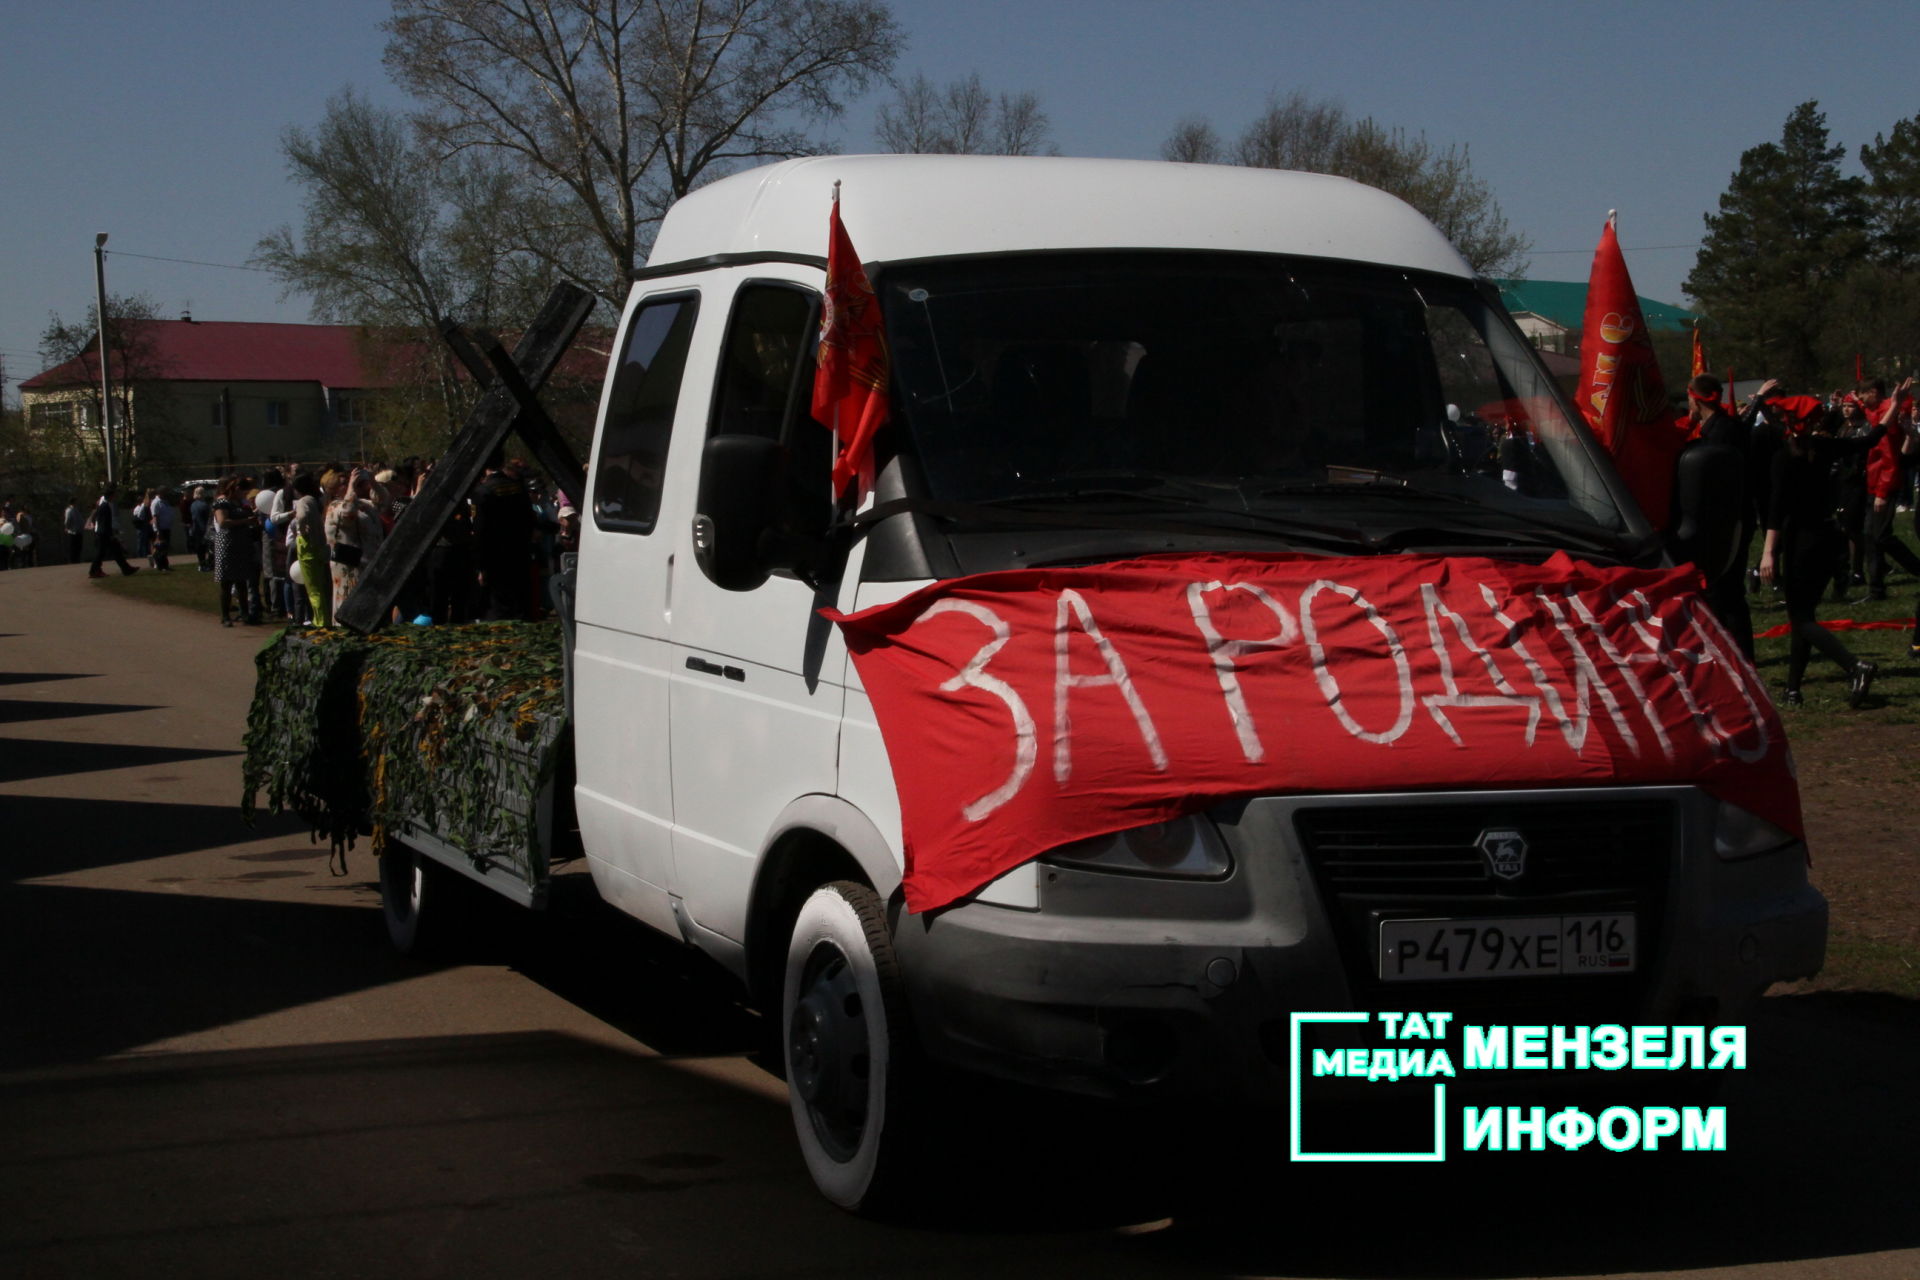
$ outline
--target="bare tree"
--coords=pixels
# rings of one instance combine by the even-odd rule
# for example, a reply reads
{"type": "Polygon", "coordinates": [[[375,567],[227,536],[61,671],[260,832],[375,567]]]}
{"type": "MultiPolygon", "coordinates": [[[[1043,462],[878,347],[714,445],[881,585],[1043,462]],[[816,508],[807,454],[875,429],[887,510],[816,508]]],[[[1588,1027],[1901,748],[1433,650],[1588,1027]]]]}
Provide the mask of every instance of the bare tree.
{"type": "MultiPolygon", "coordinates": [[[[1386,127],[1370,118],[1351,120],[1338,103],[1295,94],[1275,100],[1236,139],[1231,153],[1234,163],[1251,167],[1290,169],[1347,177],[1401,197],[1429,218],[1444,233],[1478,274],[1516,276],[1525,272],[1531,241],[1510,227],[1485,181],[1473,174],[1466,146],[1437,147],[1422,134],[1410,135],[1403,129],[1386,127]]],[[[1222,158],[1224,149],[1208,120],[1192,117],[1178,124],[1161,147],[1164,158],[1212,163],[1222,158]]]]}
{"type": "Polygon", "coordinates": [[[440,438],[465,416],[475,393],[438,337],[438,323],[449,316],[498,328],[525,324],[551,281],[542,261],[519,249],[530,207],[516,196],[516,181],[491,157],[466,153],[443,160],[419,138],[408,119],[347,89],[329,100],[315,129],[288,128],[281,143],[290,175],[306,194],[302,234],[284,225],[258,241],[251,261],[276,274],[286,295],[305,294],[319,320],[365,326],[363,357],[404,413],[381,406],[381,418],[419,420],[429,404],[423,435],[440,438]]]}
{"type": "Polygon", "coordinates": [[[1053,153],[1049,120],[1033,92],[992,94],[976,71],[939,89],[921,73],[897,89],[894,100],[879,107],[874,132],[885,151],[914,154],[966,154],[1031,155],[1053,153]]]}
{"type": "Polygon", "coordinates": [[[1218,136],[1209,122],[1203,118],[1194,117],[1179,123],[1161,146],[1162,159],[1176,162],[1216,164],[1224,159],[1224,149],[1218,136]]]}
{"type": "Polygon", "coordinates": [[[505,159],[531,196],[529,220],[545,222],[550,239],[528,239],[527,250],[618,304],[667,206],[699,185],[743,163],[822,151],[798,126],[841,114],[846,99],[889,71],[901,40],[890,10],[881,0],[395,0],[384,61],[397,83],[431,106],[423,127],[447,155],[476,150],[505,159]],[[581,246],[592,246],[599,265],[576,258],[581,246]]]}
{"type": "MultiPolygon", "coordinates": [[[[152,325],[158,318],[158,306],[150,295],[108,295],[105,334],[114,394],[112,419],[114,426],[115,474],[132,475],[140,462],[163,454],[175,441],[174,407],[164,388],[172,369],[160,351],[152,325]]],[[[88,406],[89,425],[68,422],[61,448],[74,457],[100,457],[99,425],[104,419],[100,394],[99,308],[90,304],[83,319],[71,323],[52,313],[39,339],[39,353],[47,369],[73,361],[87,391],[79,402],[88,406]]]]}
{"type": "Polygon", "coordinates": [[[1236,162],[1244,166],[1332,173],[1348,128],[1345,110],[1336,103],[1310,100],[1298,91],[1284,100],[1271,100],[1262,114],[1249,124],[1236,143],[1234,151],[1236,162]]]}
{"type": "Polygon", "coordinates": [[[1055,150],[1050,140],[1050,120],[1040,106],[1037,95],[1029,91],[1016,94],[1001,93],[997,96],[992,149],[995,154],[1015,156],[1046,154],[1055,150]]]}
{"type": "Polygon", "coordinates": [[[1530,239],[1511,229],[1485,181],[1472,173],[1468,148],[1463,144],[1437,148],[1423,134],[1410,136],[1400,129],[1386,130],[1368,118],[1350,133],[1338,173],[1399,195],[1430,219],[1480,275],[1517,277],[1527,270],[1530,239]]]}
{"type": "Polygon", "coordinates": [[[911,154],[937,153],[946,150],[943,119],[944,105],[940,93],[926,76],[917,73],[911,81],[899,87],[894,101],[880,105],[877,113],[875,131],[881,147],[888,152],[911,154]]]}
{"type": "Polygon", "coordinates": [[[321,123],[311,131],[294,125],[283,132],[282,149],[292,181],[306,191],[303,237],[284,225],[259,240],[251,262],[275,273],[286,292],[307,294],[316,317],[326,322],[430,327],[450,312],[456,286],[441,247],[447,216],[440,167],[432,150],[417,144],[405,116],[374,105],[349,88],[329,99],[321,123]]]}
{"type": "Polygon", "coordinates": [[[943,119],[949,152],[957,154],[979,154],[986,149],[993,122],[993,100],[976,72],[949,85],[943,99],[943,119]]]}

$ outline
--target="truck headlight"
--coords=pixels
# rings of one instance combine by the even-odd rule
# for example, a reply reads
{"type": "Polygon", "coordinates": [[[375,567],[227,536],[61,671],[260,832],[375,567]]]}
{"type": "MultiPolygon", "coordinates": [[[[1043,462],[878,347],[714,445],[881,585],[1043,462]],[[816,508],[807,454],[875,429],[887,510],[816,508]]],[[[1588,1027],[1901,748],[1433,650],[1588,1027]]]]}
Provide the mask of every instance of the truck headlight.
{"type": "Polygon", "coordinates": [[[1714,829],[1715,852],[1723,859],[1742,859],[1775,851],[1795,843],[1795,838],[1781,828],[1738,806],[1722,801],[1717,806],[1714,829]]]}
{"type": "Polygon", "coordinates": [[[1202,816],[1189,816],[1063,845],[1043,856],[1042,863],[1111,873],[1198,879],[1221,879],[1232,869],[1231,857],[1213,824],[1202,816]]]}

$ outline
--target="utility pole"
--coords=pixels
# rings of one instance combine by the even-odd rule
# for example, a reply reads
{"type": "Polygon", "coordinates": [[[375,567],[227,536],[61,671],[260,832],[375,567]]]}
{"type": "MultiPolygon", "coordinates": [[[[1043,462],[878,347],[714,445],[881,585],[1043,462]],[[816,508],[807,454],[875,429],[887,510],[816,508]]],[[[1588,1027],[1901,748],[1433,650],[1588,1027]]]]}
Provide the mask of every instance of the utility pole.
{"type": "Polygon", "coordinates": [[[235,461],[233,439],[230,387],[223,386],[221,393],[221,418],[225,433],[226,459],[226,468],[224,474],[231,474],[235,467],[235,461]]]}
{"type": "Polygon", "coordinates": [[[104,284],[104,246],[108,239],[108,233],[96,233],[95,243],[97,326],[97,337],[102,393],[102,427],[107,483],[113,485],[116,475],[112,418],[112,403],[106,327],[107,320],[106,299],[104,284]]]}

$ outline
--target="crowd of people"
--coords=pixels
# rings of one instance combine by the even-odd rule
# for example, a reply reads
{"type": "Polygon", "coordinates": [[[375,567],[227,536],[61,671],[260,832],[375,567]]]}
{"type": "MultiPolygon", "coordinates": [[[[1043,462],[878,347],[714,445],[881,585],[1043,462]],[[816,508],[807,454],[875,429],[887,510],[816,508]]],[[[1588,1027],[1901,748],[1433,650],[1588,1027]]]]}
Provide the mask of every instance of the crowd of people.
{"type": "MultiPolygon", "coordinates": [[[[1696,440],[1737,453],[1742,523],[1734,556],[1708,579],[1708,599],[1751,658],[1753,632],[1748,597],[1770,586],[1784,597],[1791,636],[1783,702],[1800,706],[1806,670],[1815,651],[1842,667],[1854,706],[1865,700],[1878,669],[1816,620],[1821,600],[1886,600],[1889,563],[1920,580],[1920,559],[1896,534],[1896,516],[1911,510],[1920,539],[1920,435],[1910,377],[1890,392],[1881,379],[1825,396],[1785,395],[1776,382],[1766,382],[1737,414],[1723,406],[1724,387],[1713,375],[1699,375],[1687,386],[1688,429],[1696,440]],[[1762,538],[1757,568],[1747,569],[1755,536],[1762,538]]],[[[218,586],[222,625],[257,625],[269,619],[327,627],[434,468],[432,460],[409,458],[394,466],[337,464],[266,469],[259,478],[237,474],[185,494],[147,489],[132,510],[138,555],[155,571],[169,572],[175,528],[183,525],[187,549],[218,586]]],[[[495,454],[472,493],[456,505],[423,562],[398,592],[395,618],[424,624],[539,617],[561,553],[577,548],[578,516],[567,494],[546,491],[524,462],[495,454]]],[[[109,485],[88,517],[77,499],[62,516],[71,558],[79,561],[82,528],[96,533],[90,574],[103,577],[106,560],[134,574],[118,539],[116,491],[109,485]]],[[[1531,468],[1523,434],[1487,426],[1484,463],[1512,487],[1525,488],[1531,468]]],[[[31,533],[32,515],[8,501],[0,522],[31,533]]],[[[1917,598],[1909,653],[1920,659],[1920,602],[1917,598]]]]}
{"type": "MultiPolygon", "coordinates": [[[[148,489],[132,509],[137,555],[154,571],[171,573],[174,530],[183,526],[186,550],[215,583],[223,627],[281,621],[294,625],[326,627],[377,557],[386,539],[435,469],[432,459],[409,458],[395,465],[342,463],[264,469],[260,476],[234,474],[183,493],[148,489]]],[[[578,516],[567,494],[549,491],[524,462],[495,454],[473,492],[458,502],[422,562],[399,589],[395,619],[422,625],[537,618],[546,612],[547,587],[560,555],[577,547],[578,516]]],[[[91,527],[96,538],[89,576],[105,577],[104,563],[114,561],[125,575],[139,572],[119,541],[117,489],[108,484],[89,517],[76,518],[78,499],[65,514],[71,555],[80,560],[80,528],[91,527]]]]}
{"type": "Polygon", "coordinates": [[[31,513],[10,496],[0,500],[0,570],[35,567],[38,563],[38,531],[31,513]]]}
{"type": "MultiPolygon", "coordinates": [[[[1836,633],[1818,624],[1817,610],[1823,598],[1860,603],[1886,600],[1889,561],[1920,579],[1920,558],[1896,536],[1896,516],[1914,511],[1916,535],[1920,535],[1920,504],[1915,503],[1914,484],[1920,473],[1920,424],[1916,424],[1911,377],[1889,392],[1884,380],[1863,381],[1854,391],[1818,396],[1784,394],[1776,381],[1765,382],[1738,415],[1721,408],[1722,384],[1710,375],[1700,375],[1688,385],[1689,413],[1699,440],[1732,448],[1743,459],[1745,522],[1732,563],[1709,581],[1709,599],[1731,631],[1744,641],[1751,657],[1751,622],[1746,597],[1770,586],[1783,595],[1791,634],[1783,702],[1790,707],[1802,705],[1805,672],[1815,651],[1839,666],[1848,680],[1850,703],[1857,707],[1866,699],[1877,672],[1876,663],[1858,658],[1836,633]],[[1747,571],[1748,550],[1756,532],[1763,537],[1758,565],[1747,571]]],[[[1920,659],[1920,601],[1917,597],[1908,653],[1920,659]]]]}

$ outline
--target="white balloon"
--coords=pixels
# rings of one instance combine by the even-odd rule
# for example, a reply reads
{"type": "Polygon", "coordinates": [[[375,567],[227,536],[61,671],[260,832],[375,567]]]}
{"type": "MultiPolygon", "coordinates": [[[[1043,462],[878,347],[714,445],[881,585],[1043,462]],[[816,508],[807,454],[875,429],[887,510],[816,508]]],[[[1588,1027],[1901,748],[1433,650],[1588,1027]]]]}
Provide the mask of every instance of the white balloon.
{"type": "Polygon", "coordinates": [[[296,584],[304,585],[306,581],[306,571],[302,562],[295,560],[289,568],[289,579],[296,584]]]}

